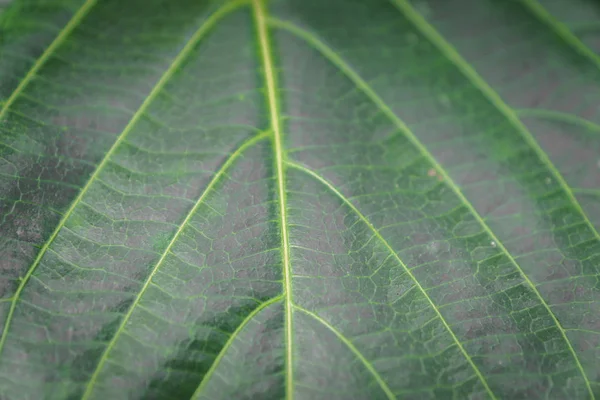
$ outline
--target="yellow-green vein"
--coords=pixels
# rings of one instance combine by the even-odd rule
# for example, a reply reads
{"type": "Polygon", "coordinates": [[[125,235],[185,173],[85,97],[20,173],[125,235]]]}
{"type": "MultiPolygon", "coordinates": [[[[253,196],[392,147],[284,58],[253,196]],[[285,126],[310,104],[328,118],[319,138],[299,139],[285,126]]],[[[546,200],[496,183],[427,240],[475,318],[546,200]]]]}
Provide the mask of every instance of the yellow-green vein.
{"type": "Polygon", "coordinates": [[[49,247],[65,224],[68,219],[87,192],[103,168],[119,146],[144,113],[153,100],[189,54],[200,39],[215,23],[225,15],[248,1],[246,0],[232,1],[217,11],[198,29],[179,53],[166,71],[155,85],[149,95],[138,109],[122,132],[96,168],[86,183],[65,213],[48,239],[41,248],[31,266],[21,281],[16,291],[6,319],[5,325],[0,340],[0,355],[3,351],[7,336],[18,300],[22,291],[43,257],[49,247]]]}
{"type": "Polygon", "coordinates": [[[596,67],[600,68],[600,56],[593,51],[568,29],[568,27],[561,23],[551,14],[536,0],[521,0],[521,3],[535,16],[543,23],[552,29],[556,35],[557,35],[576,51],[583,56],[591,60],[596,67]]]}
{"type": "Polygon", "coordinates": [[[581,117],[575,115],[548,109],[515,109],[516,115],[527,117],[529,116],[569,123],[571,124],[580,126],[590,131],[595,131],[600,132],[600,125],[581,117]]]}
{"type": "MultiPolygon", "coordinates": [[[[486,96],[499,112],[503,114],[520,133],[524,139],[550,171],[597,240],[600,241],[600,235],[586,215],[570,187],[528,130],[521,121],[514,109],[508,106],[480,75],[467,63],[453,46],[449,43],[405,0],[391,0],[413,25],[451,62],[463,73],[468,80],[486,96]]],[[[596,399],[589,380],[573,346],[567,336],[565,330],[535,286],[516,261],[494,234],[474,208],[466,199],[454,183],[443,170],[440,170],[444,178],[452,187],[457,194],[465,203],[483,227],[515,266],[539,299],[550,315],[560,332],[573,358],[578,369],[582,375],[591,399],[596,399]]],[[[419,143],[420,147],[425,148],[419,143]]]]}
{"type": "Polygon", "coordinates": [[[24,78],[21,81],[8,99],[4,103],[0,112],[0,121],[5,117],[6,113],[10,107],[41,68],[55,51],[81,22],[93,6],[96,4],[97,0],[86,0],[83,4],[52,42],[35,62],[24,78]]]}
{"type": "Polygon", "coordinates": [[[505,116],[523,137],[526,142],[535,152],[538,157],[548,168],[586,224],[595,237],[600,241],[600,235],[586,215],[565,180],[529,131],[520,120],[515,110],[508,106],[501,98],[477,72],[462,57],[454,47],[449,43],[416,11],[412,7],[406,0],[391,0],[414,26],[444,55],[464,74],[467,79],[487,97],[497,110],[505,116]]]}
{"type": "Polygon", "coordinates": [[[48,239],[41,248],[31,266],[21,281],[16,291],[6,319],[5,325],[0,342],[0,354],[3,351],[7,336],[17,303],[21,293],[29,279],[39,264],[44,255],[74,210],[81,201],[92,184],[108,161],[125,138],[139,120],[156,96],[190,53],[198,42],[204,35],[220,19],[243,4],[247,3],[247,0],[240,0],[231,2],[217,11],[205,21],[203,25],[197,30],[184,47],[178,54],[168,68],[155,85],[149,95],[138,109],[114,143],[94,171],[86,183],[65,213],[48,239]]]}
{"type": "MultiPolygon", "coordinates": [[[[100,169],[104,164],[120,138],[119,138],[96,169],[86,184],[62,217],[57,226],[48,239],[40,249],[34,261],[26,273],[21,280],[12,298],[13,299],[6,318],[5,325],[0,338],[0,355],[3,352],[7,336],[18,300],[22,291],[50,245],[56,237],[68,218],[71,214],[87,190],[100,169]]],[[[0,119],[4,116],[9,107],[23,90],[26,85],[32,78],[50,56],[55,49],[63,42],[68,35],[81,21],[90,9],[95,4],[95,0],[90,0],[83,5],[53,42],[37,61],[24,79],[6,102],[0,112],[0,119]]]]}
{"type": "MultiPolygon", "coordinates": [[[[310,43],[352,80],[390,119],[408,138],[443,176],[447,182],[452,182],[449,177],[433,157],[420,142],[404,122],[398,118],[390,108],[385,103],[356,72],[349,67],[346,62],[327,46],[310,33],[287,22],[271,18],[268,21],[274,26],[285,29],[298,36],[310,43]]],[[[344,196],[325,180],[318,175],[308,169],[296,164],[288,163],[290,166],[294,166],[301,169],[319,179],[332,190],[353,209],[374,232],[378,238],[382,241],[415,282],[439,317],[461,351],[492,398],[496,398],[485,379],[443,317],[440,311],[435,305],[424,289],[388,243],[377,231],[371,223],[344,196]]],[[[456,192],[459,189],[452,183],[453,188],[456,192]]],[[[460,194],[461,199],[466,202],[466,199],[460,194]]],[[[475,212],[472,206],[470,211],[475,212]]]]}
{"type": "Polygon", "coordinates": [[[206,197],[220,180],[223,175],[226,171],[241,155],[245,150],[269,136],[270,132],[266,131],[252,137],[246,141],[231,154],[215,174],[192,208],[189,211],[181,223],[158,260],[150,272],[141,289],[121,321],[112,338],[105,349],[88,383],[82,399],[83,400],[87,399],[92,392],[92,389],[112,349],[125,329],[127,323],[131,317],[135,308],[139,303],[145,292],[150,285],[154,276],[164,261],[181,234],[199,207],[203,204],[206,197]]]}
{"type": "Polygon", "coordinates": [[[211,377],[235,339],[250,321],[264,309],[277,302],[282,300],[285,296],[281,295],[264,302],[254,309],[242,322],[231,335],[217,356],[209,369],[202,379],[197,389],[191,397],[192,400],[199,396],[204,388],[205,388],[211,377]]]}
{"type": "Polygon", "coordinates": [[[300,306],[294,305],[295,309],[311,317],[323,325],[338,337],[355,355],[363,364],[372,375],[390,400],[395,400],[396,397],[387,384],[373,366],[355,346],[350,340],[343,335],[334,327],[318,315],[300,306]]]}
{"type": "Polygon", "coordinates": [[[379,232],[375,227],[358,209],[355,205],[340,192],[329,182],[318,174],[304,166],[288,161],[287,164],[291,167],[295,168],[313,177],[324,185],[344,202],[371,230],[377,239],[381,242],[414,282],[438,317],[473,370],[492,399],[497,399],[480,371],[462,345],[448,323],[443,316],[440,311],[426,291],[408,267],[402,260],[383,236],[379,232]]]}
{"type": "MultiPolygon", "coordinates": [[[[273,24],[302,37],[318,49],[336,65],[366,93],[398,127],[431,163],[454,192],[477,220],[489,236],[506,255],[536,295],[553,320],[562,336],[573,358],[578,369],[583,376],[589,393],[593,396],[591,386],[579,359],[564,329],[537,288],[489,227],[446,172],[406,125],[394,113],[357,73],[352,70],[339,56],[311,34],[287,22],[271,19],[273,24]]],[[[598,236],[597,232],[586,217],[572,192],[556,169],[550,162],[545,154],[539,147],[517,117],[515,112],[503,103],[491,88],[479,78],[482,82],[503,106],[509,113],[512,122],[521,126],[526,139],[534,148],[542,160],[553,172],[557,180],[561,181],[562,185],[592,231],[598,236]]],[[[439,36],[427,22],[407,4],[403,3],[405,7],[409,7],[409,11],[401,10],[407,12],[412,12],[411,18],[420,18],[427,27],[439,36]]],[[[466,67],[471,68],[463,60],[462,62],[466,67]]],[[[403,0],[391,0],[397,2],[403,0]]],[[[493,103],[499,108],[499,104],[493,103]]],[[[456,52],[456,57],[460,57],[456,52]]]]}
{"type": "Polygon", "coordinates": [[[287,212],[285,182],[285,156],[283,147],[277,90],[277,81],[273,63],[267,26],[267,15],[262,0],[253,0],[254,15],[262,59],[268,106],[270,114],[270,122],[273,133],[273,143],[275,155],[275,167],[276,171],[279,202],[280,226],[282,245],[283,272],[285,299],[285,316],[286,326],[285,330],[286,344],[286,399],[293,400],[294,395],[293,382],[293,362],[292,358],[293,332],[292,297],[289,239],[287,227],[287,212]]]}

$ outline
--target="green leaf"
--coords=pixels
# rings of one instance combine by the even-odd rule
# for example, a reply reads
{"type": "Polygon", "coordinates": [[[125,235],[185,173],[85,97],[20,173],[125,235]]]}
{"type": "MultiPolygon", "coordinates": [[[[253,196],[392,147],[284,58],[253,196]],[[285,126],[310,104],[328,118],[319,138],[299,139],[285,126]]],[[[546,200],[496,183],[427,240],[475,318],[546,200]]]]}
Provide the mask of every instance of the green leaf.
{"type": "Polygon", "coordinates": [[[591,0],[159,0],[13,0],[0,17],[0,400],[260,399],[600,399],[600,4],[591,0]]]}

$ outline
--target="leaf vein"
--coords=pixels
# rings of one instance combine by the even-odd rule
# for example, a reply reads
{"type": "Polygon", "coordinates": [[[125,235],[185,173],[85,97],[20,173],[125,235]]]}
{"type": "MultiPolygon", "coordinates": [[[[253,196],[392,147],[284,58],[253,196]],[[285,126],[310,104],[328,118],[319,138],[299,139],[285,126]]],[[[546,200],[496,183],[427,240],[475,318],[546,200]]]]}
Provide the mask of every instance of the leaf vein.
{"type": "MultiPolygon", "coordinates": [[[[567,183],[528,130],[520,120],[516,112],[504,102],[501,98],[462,57],[455,48],[442,37],[421,15],[414,10],[407,0],[391,0],[409,21],[453,64],[462,72],[467,79],[487,97],[497,110],[506,117],[522,136],[527,144],[531,147],[542,162],[548,168],[588,227],[595,236],[595,240],[600,241],[600,236],[584,212],[567,183]]],[[[564,329],[537,288],[489,227],[444,170],[440,170],[445,179],[497,244],[500,249],[507,255],[529,285],[551,317],[558,328],[572,356],[577,367],[583,378],[591,399],[596,399],[588,377],[571,342],[568,338],[564,329]]],[[[426,151],[424,147],[419,143],[419,147],[426,151]]]]}
{"type": "Polygon", "coordinates": [[[600,125],[582,117],[575,115],[554,110],[546,109],[541,109],[516,109],[515,112],[519,115],[526,117],[530,116],[573,124],[583,127],[589,131],[600,132],[600,125]]]}
{"type": "Polygon", "coordinates": [[[286,156],[283,148],[277,84],[267,24],[268,17],[262,0],[253,0],[254,16],[262,61],[268,109],[270,114],[270,127],[273,133],[272,138],[275,156],[275,167],[277,178],[277,187],[279,202],[280,226],[282,246],[284,293],[285,307],[285,325],[286,357],[285,367],[286,373],[286,398],[290,400],[294,399],[293,364],[292,355],[293,335],[292,296],[290,255],[287,216],[287,209],[285,177],[285,162],[286,156]]]}
{"type": "Polygon", "coordinates": [[[570,47],[574,49],[579,54],[589,59],[596,67],[600,69],[600,56],[595,53],[567,28],[567,26],[561,23],[536,0],[521,0],[521,3],[541,22],[546,25],[570,47]]]}
{"type": "Polygon", "coordinates": [[[480,371],[462,345],[446,320],[425,289],[416,278],[414,274],[402,260],[387,241],[364,215],[360,211],[360,210],[330,183],[318,174],[307,167],[292,162],[288,162],[288,166],[295,168],[311,176],[326,186],[352,210],[373,232],[373,233],[394,257],[414,282],[438,317],[469,364],[470,365],[492,399],[496,399],[487,382],[480,371]]]}
{"type": "Polygon", "coordinates": [[[297,305],[293,305],[295,309],[311,317],[315,320],[323,325],[338,337],[355,355],[363,364],[372,375],[390,400],[394,400],[397,398],[392,391],[374,367],[354,345],[353,343],[334,327],[325,320],[315,313],[297,305]]]}
{"type": "Polygon", "coordinates": [[[263,309],[284,299],[285,295],[281,295],[276,297],[262,303],[255,308],[242,322],[231,335],[223,347],[218,354],[215,360],[205,375],[194,393],[191,397],[192,400],[196,398],[203,390],[223,358],[235,339],[251,320],[255,318],[263,309]]]}
{"type": "Polygon", "coordinates": [[[195,213],[218,182],[225,172],[242,153],[249,148],[269,135],[269,132],[264,132],[250,138],[239,147],[225,162],[215,174],[198,199],[194,206],[189,211],[155,265],[146,279],[141,289],[129,308],[103,353],[91,378],[82,397],[82,400],[89,398],[93,387],[104,364],[109,360],[108,355],[116,343],[120,335],[125,331],[125,327],[148,287],[153,285],[153,278],[168,255],[172,254],[171,250],[195,213]]]}
{"type": "MultiPolygon", "coordinates": [[[[11,323],[17,303],[24,288],[51,244],[56,238],[68,219],[98,176],[111,157],[153,101],[164,86],[191,52],[196,44],[215,23],[225,15],[246,2],[245,0],[237,0],[229,3],[216,12],[202,24],[175,58],[171,64],[155,85],[150,93],[130,120],[122,132],[115,141],[77,196],[65,213],[48,239],[41,248],[32,264],[18,286],[9,309],[0,341],[0,356],[3,352],[11,323]]],[[[78,14],[79,21],[95,1],[89,0],[88,9],[82,9],[78,14]]],[[[0,119],[8,108],[4,107],[0,115],[0,119]]],[[[54,49],[61,42],[54,45],[54,49]]],[[[49,55],[48,49],[45,54],[48,53],[47,59],[49,55]]]]}
{"type": "Polygon", "coordinates": [[[48,47],[36,61],[23,79],[11,95],[4,103],[0,112],[0,121],[4,118],[7,111],[17,98],[22,94],[25,88],[56,50],[82,21],[91,9],[97,2],[97,0],[86,0],[85,2],[73,16],[48,47]]]}

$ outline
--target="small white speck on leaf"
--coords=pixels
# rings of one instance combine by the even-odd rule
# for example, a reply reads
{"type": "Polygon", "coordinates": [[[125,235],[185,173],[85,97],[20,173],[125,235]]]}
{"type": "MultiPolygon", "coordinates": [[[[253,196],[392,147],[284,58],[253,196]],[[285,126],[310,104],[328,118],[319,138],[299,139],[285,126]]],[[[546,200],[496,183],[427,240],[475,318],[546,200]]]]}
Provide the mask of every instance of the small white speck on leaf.
{"type": "Polygon", "coordinates": [[[440,183],[443,179],[443,177],[440,173],[439,175],[438,172],[435,168],[430,168],[427,173],[428,176],[431,177],[437,177],[438,181],[440,181],[440,183]]]}
{"type": "Polygon", "coordinates": [[[427,249],[430,254],[436,254],[440,249],[440,243],[436,242],[437,241],[433,241],[428,244],[427,245],[427,249]]]}
{"type": "Polygon", "coordinates": [[[550,184],[552,183],[552,179],[549,177],[548,176],[545,180],[545,183],[549,185],[550,184]]]}
{"type": "Polygon", "coordinates": [[[490,244],[494,249],[495,247],[496,249],[497,245],[495,241],[491,241],[490,244]]]}

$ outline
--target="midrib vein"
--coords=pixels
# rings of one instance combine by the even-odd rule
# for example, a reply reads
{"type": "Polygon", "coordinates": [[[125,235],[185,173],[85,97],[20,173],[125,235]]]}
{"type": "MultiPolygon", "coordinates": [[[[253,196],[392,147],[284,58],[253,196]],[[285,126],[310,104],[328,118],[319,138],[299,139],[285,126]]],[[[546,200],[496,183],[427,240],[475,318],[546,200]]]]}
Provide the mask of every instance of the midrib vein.
{"type": "Polygon", "coordinates": [[[580,40],[576,35],[571,32],[567,26],[560,22],[536,0],[521,0],[520,2],[541,22],[546,25],[570,47],[576,52],[590,60],[596,67],[600,69],[600,56],[593,51],[580,40]]]}
{"type": "MultiPolygon", "coordinates": [[[[489,236],[505,254],[535,294],[552,319],[566,344],[578,369],[582,375],[591,398],[595,398],[590,382],[576,353],[564,329],[535,285],[472,205],[461,192],[458,186],[403,121],[398,118],[395,114],[370,86],[342,59],[332,50],[310,33],[290,23],[272,18],[268,19],[272,25],[287,30],[310,43],[343,72],[372,99],[429,161],[441,175],[443,179],[463,203],[489,236]]],[[[593,231],[599,240],[598,234],[584,214],[582,209],[564,180],[522,124],[513,110],[509,108],[460,56],[421,16],[402,0],[391,0],[399,6],[400,10],[406,13],[409,20],[419,27],[438,48],[456,64],[458,59],[462,64],[457,65],[490,99],[514,124],[521,127],[525,137],[536,151],[540,157],[553,172],[580,212],[589,228],[593,231]],[[450,56],[444,52],[450,48],[454,53],[450,56]],[[432,39],[429,35],[437,35],[436,40],[432,39]],[[469,70],[469,74],[464,70],[469,70]]],[[[479,373],[480,379],[484,377],[479,373]]],[[[471,362],[472,367],[477,367],[471,362]]],[[[494,396],[490,391],[490,395],[494,396]]]]}
{"type": "Polygon", "coordinates": [[[389,243],[379,232],[375,227],[353,203],[328,181],[312,170],[302,165],[288,161],[287,164],[291,167],[299,170],[311,176],[324,185],[332,192],[357,215],[362,222],[366,224],[376,237],[386,248],[411,279],[427,301],[447,331],[450,335],[461,353],[465,358],[481,382],[485,389],[492,399],[497,399],[480,371],[462,345],[446,320],[425,289],[416,278],[412,272],[399,256],[389,243]]]}
{"type": "MultiPolygon", "coordinates": [[[[444,176],[447,182],[451,182],[448,176],[438,163],[416,137],[404,122],[400,120],[386,104],[352,68],[332,50],[310,33],[290,23],[273,18],[269,18],[269,24],[286,30],[310,43],[354,82],[406,136],[432,165],[444,176]]],[[[331,184],[317,174],[303,166],[287,162],[290,166],[300,169],[316,178],[328,187],[337,195],[365,222],[391,253],[419,288],[449,333],[459,349],[473,370],[492,399],[497,399],[480,371],[462,345],[437,307],[421,285],[389,244],[362,213],[331,184]]],[[[457,189],[454,185],[453,190],[457,189]]]]}
{"type": "Polygon", "coordinates": [[[250,147],[269,136],[271,132],[267,131],[254,136],[246,141],[231,154],[215,174],[192,208],[189,211],[181,223],[157,262],[146,279],[141,289],[129,308],[103,353],[92,376],[89,381],[83,396],[82,400],[88,399],[92,392],[93,388],[103,367],[106,362],[111,351],[124,331],[126,326],[134,311],[147,289],[151,285],[152,280],[181,234],[198,209],[204,202],[207,196],[218,182],[226,171],[241,154],[250,147]]]}
{"type": "Polygon", "coordinates": [[[372,375],[385,393],[389,400],[396,400],[396,397],[392,391],[374,367],[354,345],[353,343],[334,327],[325,320],[315,313],[297,305],[292,306],[297,310],[311,317],[320,323],[337,336],[339,340],[343,342],[355,355],[363,364],[372,375]]]}
{"type": "Polygon", "coordinates": [[[86,0],[82,5],[39,58],[38,58],[10,96],[4,103],[0,111],[0,121],[2,121],[11,106],[14,102],[22,93],[25,88],[56,50],[65,40],[71,33],[81,22],[90,10],[97,2],[97,0],[86,0]]]}
{"type": "Polygon", "coordinates": [[[253,6],[263,67],[267,96],[271,128],[273,132],[273,143],[275,155],[275,165],[277,177],[278,196],[279,200],[280,228],[282,245],[285,315],[285,325],[286,357],[285,365],[286,399],[293,400],[294,395],[293,378],[293,362],[292,358],[293,334],[292,296],[289,239],[287,223],[287,209],[286,200],[284,152],[283,148],[281,127],[278,104],[276,80],[271,50],[267,28],[267,14],[263,4],[263,0],[253,0],[253,6]]]}
{"type": "MultiPolygon", "coordinates": [[[[600,242],[600,236],[576,199],[573,192],[547,155],[541,148],[527,128],[523,125],[516,112],[502,100],[500,96],[492,88],[458,52],[455,48],[442,37],[432,25],[428,22],[405,0],[391,0],[413,25],[420,32],[454,65],[460,70],[463,74],[494,106],[500,113],[504,115],[517,130],[552,174],[563,190],[587,226],[594,235],[596,240],[600,242]]],[[[584,381],[591,399],[595,399],[594,391],[576,352],[564,329],[535,285],[483,219],[444,170],[436,162],[436,166],[453,190],[469,209],[491,238],[496,242],[498,247],[503,251],[536,295],[543,306],[548,312],[564,340],[584,381]]],[[[418,147],[426,151],[424,147],[412,133],[409,131],[413,141],[417,142],[418,147]]],[[[429,159],[434,157],[427,152],[429,159]]]]}

